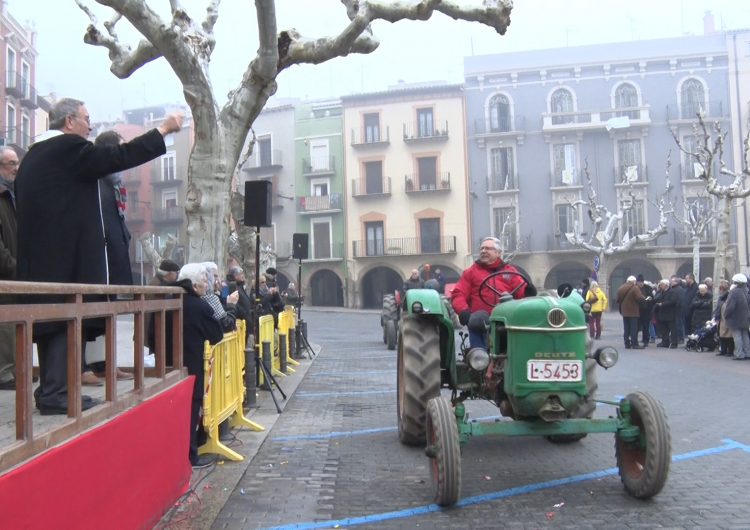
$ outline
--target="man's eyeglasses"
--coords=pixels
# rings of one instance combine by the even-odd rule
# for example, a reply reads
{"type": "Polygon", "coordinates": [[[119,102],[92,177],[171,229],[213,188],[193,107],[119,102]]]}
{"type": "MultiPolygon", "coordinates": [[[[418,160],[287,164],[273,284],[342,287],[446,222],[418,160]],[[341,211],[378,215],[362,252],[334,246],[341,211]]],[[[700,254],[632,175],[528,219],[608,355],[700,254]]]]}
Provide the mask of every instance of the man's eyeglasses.
{"type": "Polygon", "coordinates": [[[7,161],[9,162],[4,162],[0,163],[0,165],[8,167],[17,167],[19,166],[19,162],[17,161],[7,161]]]}
{"type": "Polygon", "coordinates": [[[83,121],[88,125],[90,125],[90,116],[80,116],[76,114],[77,115],[72,115],[69,117],[79,119],[83,121]]]}
{"type": "Polygon", "coordinates": [[[490,247],[480,247],[479,251],[495,251],[497,250],[496,247],[492,246],[490,247]]]}

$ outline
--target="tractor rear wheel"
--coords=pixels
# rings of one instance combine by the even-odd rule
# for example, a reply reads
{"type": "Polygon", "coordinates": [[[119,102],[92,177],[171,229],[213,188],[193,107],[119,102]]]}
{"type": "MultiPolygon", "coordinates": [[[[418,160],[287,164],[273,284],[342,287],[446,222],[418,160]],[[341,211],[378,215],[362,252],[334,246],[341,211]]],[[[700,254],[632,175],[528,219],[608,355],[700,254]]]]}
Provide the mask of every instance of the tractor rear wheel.
{"type": "Polygon", "coordinates": [[[386,320],[384,328],[385,332],[387,349],[390,350],[395,350],[396,346],[396,338],[397,334],[396,329],[396,320],[386,320]]]}
{"type": "MultiPolygon", "coordinates": [[[[597,364],[595,360],[591,359],[586,359],[586,395],[577,405],[569,417],[577,419],[584,418],[592,419],[596,407],[596,403],[594,399],[596,391],[598,390],[598,382],[596,376],[596,370],[597,364]]],[[[569,443],[581,440],[587,436],[585,432],[575,434],[563,434],[546,436],[545,438],[551,442],[556,443],[569,443]]]]}
{"type": "Polygon", "coordinates": [[[431,459],[431,465],[433,484],[435,491],[435,502],[441,506],[450,506],[456,503],[460,495],[461,483],[461,456],[457,424],[453,408],[448,400],[442,397],[438,397],[430,400],[427,407],[427,442],[426,453],[431,459]]]}
{"type": "Polygon", "coordinates": [[[418,317],[409,315],[404,317],[401,324],[398,352],[397,385],[397,406],[399,439],[403,444],[417,446],[425,444],[426,407],[429,400],[440,395],[441,376],[440,369],[439,331],[433,318],[418,317]]]}
{"type": "Polygon", "coordinates": [[[386,323],[390,320],[394,322],[397,320],[397,308],[394,294],[383,295],[381,317],[381,325],[383,328],[383,341],[386,345],[388,342],[388,338],[387,334],[386,323]]]}
{"type": "Polygon", "coordinates": [[[648,499],[659,493],[663,487],[667,478],[671,457],[671,437],[665,411],[658,401],[645,392],[636,392],[628,395],[626,399],[631,404],[631,422],[640,428],[640,436],[634,441],[626,441],[616,433],[615,438],[616,458],[620,476],[626,491],[635,498],[648,499]]]}

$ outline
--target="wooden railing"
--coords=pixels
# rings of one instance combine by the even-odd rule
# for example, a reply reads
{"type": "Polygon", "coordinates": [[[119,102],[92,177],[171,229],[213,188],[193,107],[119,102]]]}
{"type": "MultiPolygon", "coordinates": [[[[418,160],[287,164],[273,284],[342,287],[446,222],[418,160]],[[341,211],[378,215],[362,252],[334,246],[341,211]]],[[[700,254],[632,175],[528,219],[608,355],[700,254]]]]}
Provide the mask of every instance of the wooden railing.
{"type": "MultiPolygon", "coordinates": [[[[182,289],[174,287],[115,286],[0,281],[0,323],[16,324],[16,370],[15,421],[15,435],[6,435],[0,446],[0,474],[49,448],[72,438],[95,425],[114,417],[135,405],[183,380],[186,376],[182,359],[182,289]],[[33,388],[33,323],[61,321],[67,324],[67,371],[68,405],[67,416],[44,417],[34,413],[33,388]],[[84,412],[81,408],[81,358],[82,320],[102,317],[105,322],[105,351],[106,371],[103,403],[84,412]],[[117,319],[118,315],[133,315],[134,324],[133,343],[134,358],[132,389],[120,393],[116,377],[117,319]],[[143,350],[145,335],[145,318],[154,313],[154,335],[156,343],[155,368],[145,368],[143,350]],[[168,370],[165,362],[166,342],[166,318],[172,318],[172,352],[173,366],[168,370]],[[63,302],[40,304],[31,302],[29,295],[51,295],[57,295],[63,302]],[[116,301],[84,301],[84,295],[110,295],[116,301]]],[[[9,392],[3,392],[2,400],[10,400],[9,392]]],[[[8,425],[9,418],[3,418],[3,424],[8,425]]]]}

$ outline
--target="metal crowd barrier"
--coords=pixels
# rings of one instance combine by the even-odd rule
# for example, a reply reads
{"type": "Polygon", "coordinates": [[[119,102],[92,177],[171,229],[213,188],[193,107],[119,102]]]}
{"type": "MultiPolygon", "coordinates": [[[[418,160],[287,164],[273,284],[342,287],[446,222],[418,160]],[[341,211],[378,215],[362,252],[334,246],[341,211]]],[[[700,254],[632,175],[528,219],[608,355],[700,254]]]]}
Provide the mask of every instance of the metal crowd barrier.
{"type": "Polygon", "coordinates": [[[243,461],[244,457],[221,442],[219,432],[219,424],[229,419],[231,427],[247,427],[256,432],[265,430],[263,426],[244,417],[243,403],[246,392],[244,382],[246,334],[246,322],[240,319],[234,332],[225,333],[221,341],[212,347],[206,340],[204,353],[205,389],[203,404],[203,425],[207,433],[207,442],[198,449],[199,454],[218,454],[232,461],[243,461]]]}

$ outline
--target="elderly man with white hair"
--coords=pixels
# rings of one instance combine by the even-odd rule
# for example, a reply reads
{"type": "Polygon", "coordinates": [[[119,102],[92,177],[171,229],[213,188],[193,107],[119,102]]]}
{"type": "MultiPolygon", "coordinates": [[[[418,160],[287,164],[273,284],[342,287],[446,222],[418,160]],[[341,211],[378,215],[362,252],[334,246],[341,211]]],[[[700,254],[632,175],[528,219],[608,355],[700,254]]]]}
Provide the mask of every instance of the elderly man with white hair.
{"type": "Polygon", "coordinates": [[[640,313],[640,303],[645,299],[638,285],[636,285],[636,277],[631,275],[627,279],[625,283],[617,290],[616,296],[616,300],[619,305],[621,316],[622,314],[624,333],[623,331],[624,345],[626,349],[640,349],[644,347],[638,344],[637,333],[638,335],[638,324],[640,313]]]}

